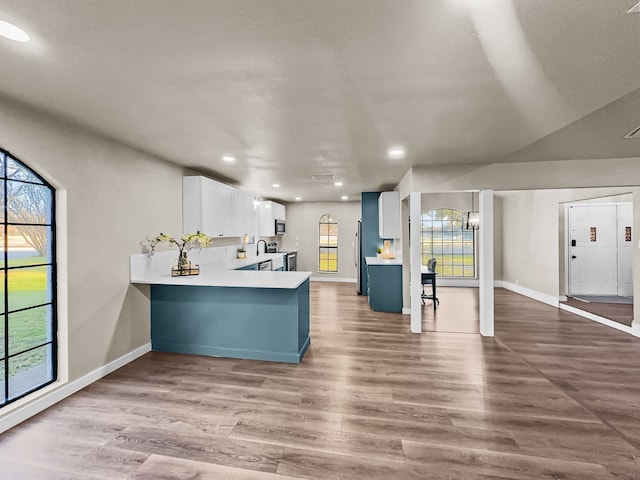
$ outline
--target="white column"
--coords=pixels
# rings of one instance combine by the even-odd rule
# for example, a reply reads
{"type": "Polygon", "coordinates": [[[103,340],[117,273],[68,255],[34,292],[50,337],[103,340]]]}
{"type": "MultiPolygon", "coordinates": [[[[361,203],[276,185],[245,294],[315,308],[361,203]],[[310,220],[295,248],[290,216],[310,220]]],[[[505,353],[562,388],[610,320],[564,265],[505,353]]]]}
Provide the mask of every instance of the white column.
{"type": "Polygon", "coordinates": [[[421,290],[421,193],[417,192],[411,192],[409,200],[410,230],[409,241],[410,239],[410,279],[411,331],[414,333],[422,333],[421,290]]]}
{"type": "Polygon", "coordinates": [[[479,234],[479,304],[480,324],[479,329],[482,336],[494,337],[494,253],[493,230],[493,190],[483,190],[479,192],[479,204],[480,224],[478,232],[479,234]]]}
{"type": "Polygon", "coordinates": [[[632,264],[633,291],[634,295],[632,330],[636,336],[640,337],[640,234],[640,188],[634,188],[633,193],[633,215],[632,238],[633,247],[632,264]]]}

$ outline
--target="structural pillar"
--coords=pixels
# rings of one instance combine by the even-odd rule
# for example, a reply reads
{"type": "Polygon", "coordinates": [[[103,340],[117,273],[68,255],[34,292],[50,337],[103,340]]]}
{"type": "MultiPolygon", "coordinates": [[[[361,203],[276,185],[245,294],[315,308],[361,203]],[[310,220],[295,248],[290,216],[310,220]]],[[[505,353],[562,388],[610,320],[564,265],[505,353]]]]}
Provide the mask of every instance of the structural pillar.
{"type": "Polygon", "coordinates": [[[494,228],[493,195],[493,190],[481,190],[479,193],[479,212],[480,218],[479,237],[479,329],[482,336],[494,337],[494,238],[493,232],[494,228]]]}
{"type": "Polygon", "coordinates": [[[409,212],[410,216],[409,220],[410,230],[409,235],[410,245],[409,249],[410,253],[410,294],[411,316],[410,324],[412,333],[422,333],[421,290],[421,192],[411,192],[409,199],[409,212]]]}

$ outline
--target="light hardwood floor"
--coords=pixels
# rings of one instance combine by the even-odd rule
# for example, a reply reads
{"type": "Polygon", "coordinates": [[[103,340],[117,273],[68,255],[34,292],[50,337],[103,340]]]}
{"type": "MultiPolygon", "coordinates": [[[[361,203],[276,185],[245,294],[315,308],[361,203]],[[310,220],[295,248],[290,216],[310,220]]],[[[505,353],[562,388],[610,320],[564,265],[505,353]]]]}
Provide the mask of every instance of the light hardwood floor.
{"type": "Polygon", "coordinates": [[[364,297],[358,297],[352,284],[313,283],[312,288],[312,345],[301,365],[150,353],[39,415],[0,436],[0,479],[5,480],[49,480],[92,479],[179,480],[406,479],[565,479],[596,480],[640,478],[640,340],[504,290],[496,290],[496,338],[483,338],[473,333],[459,333],[470,325],[463,317],[477,314],[472,292],[443,290],[436,320],[429,305],[425,306],[424,335],[409,334],[408,316],[370,312],[364,297]]]}

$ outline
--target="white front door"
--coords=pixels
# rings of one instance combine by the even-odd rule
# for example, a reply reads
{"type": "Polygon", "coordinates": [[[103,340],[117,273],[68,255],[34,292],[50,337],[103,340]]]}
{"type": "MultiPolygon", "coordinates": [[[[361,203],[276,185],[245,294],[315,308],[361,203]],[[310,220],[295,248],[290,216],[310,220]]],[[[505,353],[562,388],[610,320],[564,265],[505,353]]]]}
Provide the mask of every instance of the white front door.
{"type": "Polygon", "coordinates": [[[633,215],[632,204],[618,205],[618,222],[617,226],[618,250],[618,296],[633,296],[633,276],[632,272],[633,254],[632,246],[633,242],[632,233],[633,215]]]}
{"type": "Polygon", "coordinates": [[[617,295],[618,269],[616,230],[617,207],[613,205],[584,205],[584,206],[569,206],[569,293],[573,295],[617,295]]]}

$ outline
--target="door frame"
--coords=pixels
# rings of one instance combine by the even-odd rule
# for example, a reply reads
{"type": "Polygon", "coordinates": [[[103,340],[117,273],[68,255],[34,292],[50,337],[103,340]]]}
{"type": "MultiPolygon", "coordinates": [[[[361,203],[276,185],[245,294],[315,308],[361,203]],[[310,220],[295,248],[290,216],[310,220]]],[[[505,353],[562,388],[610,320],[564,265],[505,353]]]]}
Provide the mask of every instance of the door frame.
{"type": "MultiPolygon", "coordinates": [[[[590,200],[584,200],[580,201],[574,201],[561,204],[564,208],[564,237],[563,241],[564,261],[564,295],[560,295],[560,301],[566,301],[569,294],[570,288],[569,272],[571,255],[570,244],[571,237],[569,215],[570,207],[582,207],[591,205],[598,206],[610,206],[631,205],[633,215],[633,202],[613,202],[609,201],[600,203],[590,200]]],[[[616,242],[616,250],[617,248],[617,240],[616,242]]],[[[617,249],[616,251],[616,258],[617,256],[617,249]]]]}

